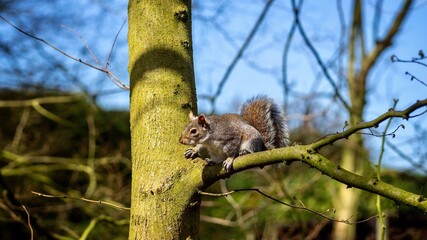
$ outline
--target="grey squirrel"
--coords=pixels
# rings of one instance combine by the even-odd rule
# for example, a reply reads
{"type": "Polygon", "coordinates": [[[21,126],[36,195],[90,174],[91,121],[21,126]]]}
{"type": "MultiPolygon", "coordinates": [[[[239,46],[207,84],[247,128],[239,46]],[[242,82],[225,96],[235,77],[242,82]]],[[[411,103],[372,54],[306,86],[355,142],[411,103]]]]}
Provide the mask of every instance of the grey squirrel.
{"type": "Polygon", "coordinates": [[[209,158],[204,159],[209,163],[221,163],[227,172],[231,170],[235,158],[242,155],[262,151],[269,149],[285,147],[290,144],[286,122],[284,117],[278,107],[271,98],[261,95],[251,99],[243,105],[240,115],[236,114],[230,114],[206,116],[202,114],[195,117],[191,111],[189,115],[190,122],[185,128],[179,140],[181,144],[194,146],[184,152],[185,158],[193,158],[200,156],[200,152],[203,148],[207,150],[209,154],[209,158]]]}

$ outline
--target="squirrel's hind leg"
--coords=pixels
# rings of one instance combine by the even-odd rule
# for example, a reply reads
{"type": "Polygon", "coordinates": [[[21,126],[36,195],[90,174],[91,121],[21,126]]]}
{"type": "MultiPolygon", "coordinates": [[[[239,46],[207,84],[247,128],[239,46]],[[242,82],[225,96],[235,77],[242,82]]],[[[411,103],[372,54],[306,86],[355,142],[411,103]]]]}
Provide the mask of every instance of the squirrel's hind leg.
{"type": "Polygon", "coordinates": [[[254,153],[246,149],[241,149],[239,152],[239,156],[242,156],[247,154],[254,153]]]}

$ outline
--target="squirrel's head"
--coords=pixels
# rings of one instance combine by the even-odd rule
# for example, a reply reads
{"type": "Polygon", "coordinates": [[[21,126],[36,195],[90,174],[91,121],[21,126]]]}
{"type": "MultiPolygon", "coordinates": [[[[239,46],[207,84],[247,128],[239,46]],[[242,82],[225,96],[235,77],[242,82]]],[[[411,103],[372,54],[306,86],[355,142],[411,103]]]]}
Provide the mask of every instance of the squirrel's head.
{"type": "Polygon", "coordinates": [[[206,117],[202,114],[198,116],[194,116],[194,115],[191,111],[189,115],[190,122],[185,128],[181,135],[180,140],[179,140],[181,144],[188,145],[196,145],[200,143],[206,139],[210,125],[206,117]]]}

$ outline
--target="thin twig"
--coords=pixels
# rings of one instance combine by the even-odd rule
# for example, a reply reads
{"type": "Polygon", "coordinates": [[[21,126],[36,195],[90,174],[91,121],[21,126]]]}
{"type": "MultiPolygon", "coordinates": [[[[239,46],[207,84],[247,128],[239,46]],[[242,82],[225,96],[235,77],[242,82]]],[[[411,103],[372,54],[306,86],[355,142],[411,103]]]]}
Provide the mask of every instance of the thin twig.
{"type": "Polygon", "coordinates": [[[42,42],[56,51],[69,58],[75,61],[83,64],[91,68],[95,69],[104,73],[112,80],[115,85],[123,89],[129,90],[129,87],[118,79],[114,74],[107,69],[104,69],[102,66],[100,67],[95,66],[86,62],[79,58],[77,58],[65,52],[47,41],[43,39],[29,33],[25,31],[18,27],[2,16],[0,14],[0,18],[18,31],[27,36],[35,40],[42,42]]]}
{"type": "Polygon", "coordinates": [[[71,95],[69,96],[56,96],[40,97],[31,99],[23,100],[0,100],[0,108],[3,107],[31,107],[33,103],[33,102],[37,102],[40,104],[51,104],[66,103],[71,102],[78,101],[82,99],[82,95],[71,95]]]}
{"type": "MultiPolygon", "coordinates": [[[[426,59],[426,57],[425,56],[421,56],[417,58],[413,58],[410,60],[405,60],[401,59],[395,55],[393,55],[391,56],[391,60],[392,62],[409,63],[416,63],[421,65],[425,67],[427,67],[427,64],[420,61],[421,60],[426,59]]],[[[423,52],[421,51],[420,51],[421,53],[423,52]]]]}
{"type": "Polygon", "coordinates": [[[75,125],[75,124],[65,119],[64,119],[57,115],[49,111],[45,108],[41,106],[39,102],[35,101],[32,102],[32,107],[40,114],[45,117],[59,124],[69,127],[74,127],[75,125]]]}
{"type": "Polygon", "coordinates": [[[359,133],[355,133],[355,134],[366,135],[377,137],[393,136],[392,137],[394,138],[396,134],[395,133],[401,128],[405,129],[404,128],[406,127],[402,124],[400,124],[400,125],[396,127],[396,129],[391,132],[387,133],[387,132],[379,134],[374,132],[371,128],[369,128],[367,129],[371,132],[369,133],[363,132],[359,133]]]}
{"type": "Polygon", "coordinates": [[[333,88],[334,89],[334,93],[335,95],[347,110],[351,110],[349,105],[340,94],[338,87],[330,75],[326,66],[323,62],[319,54],[312,44],[307,36],[299,18],[299,13],[300,9],[296,6],[295,0],[291,1],[294,14],[295,21],[297,22],[297,27],[305,43],[310,50],[314,56],[320,67],[326,78],[333,88]]]}
{"type": "Polygon", "coordinates": [[[72,33],[78,37],[79,37],[83,44],[87,49],[91,55],[92,57],[98,65],[102,68],[102,65],[99,60],[93,52],[92,50],[86,41],[78,32],[71,28],[65,25],[60,25],[64,28],[68,30],[72,33]]]}
{"type": "Polygon", "coordinates": [[[395,111],[393,108],[373,120],[366,122],[359,123],[355,125],[350,127],[345,131],[334,134],[329,135],[325,137],[320,138],[313,143],[312,146],[314,150],[320,149],[320,148],[333,143],[341,139],[347,138],[351,135],[363,129],[370,129],[368,128],[378,127],[380,123],[389,119],[389,118],[396,117],[406,119],[412,118],[420,116],[420,114],[410,116],[410,114],[419,109],[423,107],[427,106],[427,99],[423,99],[425,100],[420,100],[416,102],[407,108],[401,111],[395,111]]]}
{"type": "MultiPolygon", "coordinates": [[[[389,119],[383,132],[380,153],[378,158],[377,169],[377,179],[381,181],[381,167],[383,156],[385,149],[386,135],[389,127],[393,118],[389,118],[389,119]]],[[[381,237],[382,240],[384,239],[386,227],[382,213],[381,200],[381,196],[377,194],[376,199],[376,205],[377,211],[379,218],[379,222],[381,227],[380,231],[381,237]]],[[[393,110],[396,106],[398,101],[396,98],[393,105],[393,110]]]]}
{"type": "Polygon", "coordinates": [[[360,73],[365,76],[358,76],[361,77],[366,77],[370,70],[383,52],[392,44],[393,39],[399,31],[401,27],[403,22],[409,11],[413,2],[412,0],[406,0],[396,16],[393,20],[392,24],[385,35],[385,37],[377,41],[376,44],[370,54],[365,59],[361,67],[360,73]]]}
{"type": "Polygon", "coordinates": [[[424,164],[419,163],[411,157],[403,152],[397,147],[390,142],[388,141],[386,141],[386,145],[399,156],[399,157],[408,162],[414,167],[412,168],[422,172],[426,175],[427,175],[427,170],[424,165],[424,164]]]}
{"type": "Polygon", "coordinates": [[[373,218],[377,218],[377,215],[371,217],[360,221],[350,222],[349,220],[351,217],[345,220],[340,220],[332,218],[324,214],[311,209],[307,207],[300,201],[301,206],[294,205],[287,203],[286,203],[267,194],[256,188],[248,188],[246,189],[238,189],[223,193],[214,193],[204,192],[199,190],[198,193],[201,195],[217,197],[227,196],[232,194],[234,193],[241,192],[254,191],[273,201],[292,208],[303,210],[310,212],[319,216],[335,222],[339,222],[351,225],[359,223],[368,221],[373,218]]]}
{"type": "Polygon", "coordinates": [[[30,231],[30,237],[31,235],[30,239],[33,240],[34,238],[34,234],[33,229],[31,223],[31,218],[30,214],[24,205],[21,205],[25,212],[26,212],[27,216],[27,221],[30,231]]]}
{"type": "Polygon", "coordinates": [[[378,41],[379,37],[378,35],[380,31],[379,30],[379,26],[380,26],[382,10],[383,0],[377,0],[375,4],[375,12],[373,20],[372,30],[373,36],[375,41],[378,41]]]}
{"type": "Polygon", "coordinates": [[[408,72],[405,72],[405,75],[407,75],[411,76],[411,81],[415,80],[427,87],[427,84],[426,83],[415,76],[408,72]]]}
{"type": "Polygon", "coordinates": [[[344,70],[343,65],[344,61],[342,61],[346,48],[346,35],[347,29],[342,2],[341,0],[337,0],[337,9],[338,17],[340,25],[339,44],[339,50],[337,58],[334,62],[337,66],[338,84],[338,86],[342,86],[344,81],[347,77],[347,75],[342,73],[344,70]]]}
{"type": "MultiPolygon", "coordinates": [[[[219,95],[220,95],[224,86],[230,75],[237,63],[240,59],[242,57],[243,53],[249,45],[255,34],[259,28],[265,17],[274,0],[267,0],[263,10],[262,10],[261,14],[258,18],[254,26],[243,44],[236,55],[227,69],[219,84],[217,89],[214,95],[213,102],[213,104],[219,95]]],[[[214,103],[213,105],[214,108],[214,103]]]]}
{"type": "Polygon", "coordinates": [[[24,108],[21,116],[20,121],[17,127],[16,126],[15,134],[10,147],[11,151],[15,152],[17,150],[21,140],[24,130],[29,118],[30,114],[30,109],[31,108],[27,107],[25,108],[24,108]]]}
{"type": "Polygon", "coordinates": [[[130,208],[121,206],[111,203],[100,200],[96,200],[88,199],[83,197],[79,198],[71,197],[65,195],[61,196],[58,196],[40,193],[39,192],[31,191],[31,193],[37,195],[41,197],[52,198],[59,198],[76,200],[83,201],[91,203],[94,203],[106,205],[112,207],[123,210],[130,211],[130,208]]]}
{"type": "MultiPolygon", "coordinates": [[[[282,59],[282,82],[284,93],[284,107],[285,111],[286,111],[288,107],[289,95],[289,89],[288,74],[287,67],[288,63],[287,62],[289,51],[293,37],[297,24],[297,18],[294,18],[294,20],[291,27],[286,40],[283,52],[282,59]]],[[[301,9],[303,1],[304,0],[300,0],[298,3],[298,9],[301,9]]],[[[296,13],[297,14],[300,12],[296,13]]]]}
{"type": "Polygon", "coordinates": [[[116,43],[119,35],[124,26],[127,21],[127,19],[125,19],[122,24],[120,28],[115,37],[112,45],[106,62],[105,69],[108,69],[111,56],[116,43]]]}

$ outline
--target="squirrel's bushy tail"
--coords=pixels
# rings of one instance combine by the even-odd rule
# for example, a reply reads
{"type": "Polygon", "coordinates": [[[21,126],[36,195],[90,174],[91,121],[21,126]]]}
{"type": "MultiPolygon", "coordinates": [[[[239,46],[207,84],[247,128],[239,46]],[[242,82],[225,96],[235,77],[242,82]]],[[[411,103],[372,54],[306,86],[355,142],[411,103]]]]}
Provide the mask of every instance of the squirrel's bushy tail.
{"type": "Polygon", "coordinates": [[[269,149],[284,147],[290,144],[287,125],[286,121],[284,116],[278,107],[271,98],[261,95],[251,99],[243,105],[241,112],[243,119],[258,130],[262,136],[266,147],[269,149]]]}

